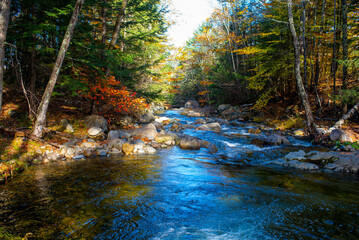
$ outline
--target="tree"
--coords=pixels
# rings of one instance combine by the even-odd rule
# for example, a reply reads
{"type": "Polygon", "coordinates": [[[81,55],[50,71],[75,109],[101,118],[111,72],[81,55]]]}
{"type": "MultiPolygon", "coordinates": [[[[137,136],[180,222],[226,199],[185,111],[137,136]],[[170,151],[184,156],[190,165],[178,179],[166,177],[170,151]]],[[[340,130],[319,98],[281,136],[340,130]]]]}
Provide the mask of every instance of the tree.
{"type": "Polygon", "coordinates": [[[309,133],[312,137],[318,134],[318,131],[315,124],[311,108],[309,102],[308,98],[300,73],[300,55],[299,44],[294,24],[292,8],[292,0],[288,0],[287,5],[288,9],[288,13],[289,25],[293,40],[293,44],[295,53],[295,76],[297,83],[297,87],[306,113],[307,125],[309,133]]]}
{"type": "MultiPolygon", "coordinates": [[[[347,68],[348,53],[348,43],[347,24],[347,13],[348,11],[347,0],[342,0],[342,36],[343,56],[343,63],[344,61],[343,68],[342,86],[342,90],[346,90],[347,88],[348,66],[347,68]]],[[[343,106],[343,113],[345,114],[347,111],[347,103],[344,103],[343,106]]]]}
{"type": "Polygon", "coordinates": [[[41,137],[43,128],[45,124],[47,111],[52,93],[58,78],[61,67],[63,62],[73,34],[80,12],[82,6],[85,0],[77,0],[74,8],[73,13],[68,26],[64,37],[54,66],[51,74],[50,79],[45,90],[37,113],[37,117],[32,134],[35,137],[41,137]]]}
{"type": "Polygon", "coordinates": [[[1,0],[0,5],[0,114],[1,112],[2,107],[3,91],[3,86],[4,66],[5,52],[4,47],[6,39],[7,30],[9,21],[10,10],[11,0],[1,0]]]}

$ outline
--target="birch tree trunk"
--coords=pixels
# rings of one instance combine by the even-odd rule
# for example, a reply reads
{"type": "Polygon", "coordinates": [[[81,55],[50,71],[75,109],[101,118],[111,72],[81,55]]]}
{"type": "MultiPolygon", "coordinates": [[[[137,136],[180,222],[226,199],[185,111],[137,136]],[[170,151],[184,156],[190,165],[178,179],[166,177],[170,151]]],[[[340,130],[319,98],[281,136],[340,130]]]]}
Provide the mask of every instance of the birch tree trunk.
{"type": "Polygon", "coordinates": [[[309,102],[308,98],[300,73],[300,55],[299,44],[294,24],[292,9],[292,0],[288,0],[287,3],[288,10],[288,14],[290,30],[292,35],[295,54],[295,75],[298,89],[300,97],[302,101],[302,103],[305,109],[308,130],[311,137],[312,137],[318,134],[318,131],[315,124],[311,108],[309,102]]]}
{"type": "Polygon", "coordinates": [[[37,112],[37,117],[32,134],[32,136],[39,138],[41,137],[44,126],[46,122],[46,116],[51,96],[56,83],[58,78],[59,73],[65,57],[66,53],[71,41],[76,24],[77,23],[81,8],[85,0],[77,0],[74,8],[73,13],[68,26],[60,49],[54,66],[48,83],[43,95],[42,99],[37,112]]]}
{"type": "Polygon", "coordinates": [[[8,28],[10,11],[11,0],[1,0],[0,5],[0,115],[1,113],[2,106],[3,92],[3,83],[4,67],[5,51],[4,47],[6,39],[7,29],[8,28]]]}

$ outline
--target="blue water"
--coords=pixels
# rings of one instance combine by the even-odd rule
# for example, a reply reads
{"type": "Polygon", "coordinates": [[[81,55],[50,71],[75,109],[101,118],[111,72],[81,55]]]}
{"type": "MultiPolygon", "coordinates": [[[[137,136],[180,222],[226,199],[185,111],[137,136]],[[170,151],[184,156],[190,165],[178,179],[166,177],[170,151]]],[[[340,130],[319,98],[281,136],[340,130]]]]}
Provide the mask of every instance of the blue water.
{"type": "MultiPolygon", "coordinates": [[[[22,236],[31,232],[33,239],[281,239],[359,239],[359,186],[357,176],[317,172],[302,172],[269,166],[265,163],[272,159],[279,157],[291,150],[303,149],[308,150],[314,148],[309,142],[292,138],[289,140],[296,146],[288,147],[273,146],[262,148],[251,144],[251,138],[259,136],[248,134],[248,128],[257,127],[244,122],[242,126],[230,126],[224,125],[219,133],[185,129],[185,133],[211,141],[219,147],[218,153],[210,154],[206,148],[196,151],[183,150],[176,147],[160,150],[157,156],[121,156],[110,158],[97,158],[31,167],[9,184],[0,187],[0,218],[2,226],[12,233],[22,236]]],[[[180,115],[177,111],[169,111],[164,115],[191,123],[196,119],[180,115]]]]}

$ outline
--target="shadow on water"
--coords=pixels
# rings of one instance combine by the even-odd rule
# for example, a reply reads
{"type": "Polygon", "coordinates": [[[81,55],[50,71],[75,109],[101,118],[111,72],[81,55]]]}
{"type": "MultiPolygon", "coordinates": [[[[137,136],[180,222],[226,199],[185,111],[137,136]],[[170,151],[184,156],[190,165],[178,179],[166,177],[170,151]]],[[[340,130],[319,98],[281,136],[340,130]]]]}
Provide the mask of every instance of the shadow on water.
{"type": "Polygon", "coordinates": [[[212,155],[205,149],[194,151],[181,150],[177,147],[163,150],[156,156],[121,156],[109,158],[98,158],[31,167],[20,176],[8,184],[0,187],[0,223],[11,232],[23,236],[29,232],[33,233],[33,239],[231,239],[359,239],[359,186],[357,176],[336,174],[303,172],[281,169],[270,168],[253,163],[280,156],[286,149],[270,148],[263,151],[251,150],[245,139],[227,138],[220,134],[210,132],[202,136],[219,141],[220,150],[219,154],[212,155]],[[227,153],[236,152],[243,152],[245,148],[253,152],[231,157],[227,153]]]}

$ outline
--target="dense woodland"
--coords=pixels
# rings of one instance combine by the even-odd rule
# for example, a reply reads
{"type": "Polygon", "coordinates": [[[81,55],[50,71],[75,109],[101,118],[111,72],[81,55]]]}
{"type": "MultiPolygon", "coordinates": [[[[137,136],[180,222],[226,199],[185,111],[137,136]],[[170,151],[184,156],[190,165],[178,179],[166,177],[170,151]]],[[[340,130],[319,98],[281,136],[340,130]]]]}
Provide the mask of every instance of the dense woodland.
{"type": "Polygon", "coordinates": [[[197,99],[202,105],[229,103],[235,105],[253,103],[253,109],[274,115],[292,105],[304,106],[308,116],[308,110],[321,117],[339,118],[359,101],[359,49],[359,3],[355,0],[276,1],[220,0],[213,14],[196,32],[183,48],[176,49],[167,43],[166,30],[171,23],[167,19],[169,2],[158,0],[128,0],[120,1],[76,0],[48,1],[36,0],[3,0],[1,15],[2,32],[1,41],[4,69],[1,78],[5,88],[0,90],[4,101],[0,106],[19,99],[26,103],[28,120],[34,128],[32,134],[40,138],[42,129],[46,124],[46,115],[49,104],[60,99],[64,104],[74,102],[87,106],[86,114],[96,113],[115,123],[118,116],[139,114],[145,112],[149,102],[158,101],[181,105],[186,99],[197,99]],[[302,93],[310,95],[305,104],[302,93]],[[298,84],[299,76],[303,89],[298,84]],[[272,104],[276,107],[268,108],[272,104]]]}

